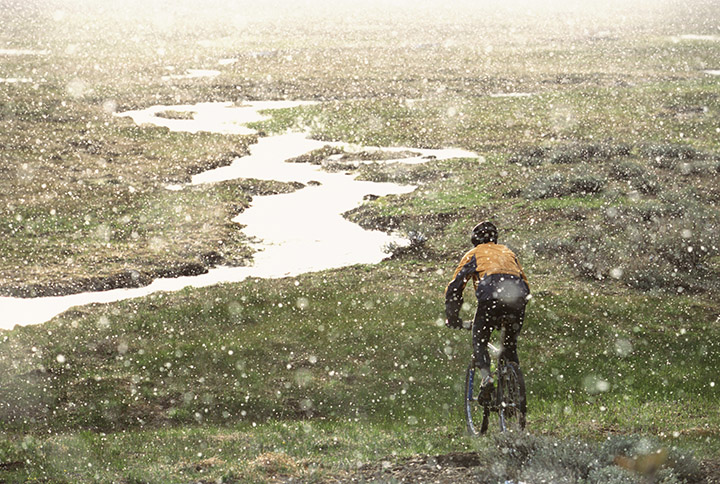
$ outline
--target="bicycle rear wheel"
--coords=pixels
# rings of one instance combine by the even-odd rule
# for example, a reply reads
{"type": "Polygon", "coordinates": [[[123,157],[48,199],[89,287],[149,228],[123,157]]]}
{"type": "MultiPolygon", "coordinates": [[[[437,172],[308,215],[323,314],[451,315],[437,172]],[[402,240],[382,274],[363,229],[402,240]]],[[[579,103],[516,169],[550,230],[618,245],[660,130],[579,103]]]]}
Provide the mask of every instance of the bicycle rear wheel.
{"type": "Polygon", "coordinates": [[[473,435],[483,434],[487,431],[489,418],[490,409],[488,404],[484,404],[478,401],[478,397],[480,385],[480,381],[476,381],[476,368],[473,361],[471,361],[466,372],[466,377],[464,397],[464,406],[466,421],[466,426],[468,434],[473,435]]]}
{"type": "Polygon", "coordinates": [[[524,429],[526,424],[526,413],[527,409],[524,378],[521,370],[517,364],[513,362],[507,362],[501,365],[498,373],[497,392],[497,399],[500,429],[502,432],[509,431],[520,431],[524,429]]]}

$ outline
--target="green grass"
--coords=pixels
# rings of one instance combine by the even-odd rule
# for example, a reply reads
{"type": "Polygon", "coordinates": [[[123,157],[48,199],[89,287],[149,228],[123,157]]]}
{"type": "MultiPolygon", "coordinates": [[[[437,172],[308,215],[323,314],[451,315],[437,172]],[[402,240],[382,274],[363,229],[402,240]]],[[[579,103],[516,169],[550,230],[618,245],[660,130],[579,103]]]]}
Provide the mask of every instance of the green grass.
{"type": "MultiPolygon", "coordinates": [[[[420,194],[408,196],[390,196],[379,199],[374,205],[373,209],[377,211],[378,216],[402,216],[407,214],[418,215],[436,214],[476,206],[480,206],[488,202],[490,196],[483,188],[487,182],[481,180],[467,179],[463,180],[458,177],[453,177],[449,179],[433,181],[433,189],[420,188],[420,194]]],[[[437,170],[447,174],[453,171],[468,171],[467,167],[475,168],[478,162],[474,160],[456,160],[450,163],[445,163],[446,169],[441,167],[437,170]],[[458,166],[464,167],[458,170],[458,166]]]]}
{"type": "MultiPolygon", "coordinates": [[[[459,451],[479,451],[486,474],[505,473],[517,475],[523,472],[540,472],[543,459],[550,459],[555,463],[562,462],[564,466],[551,466],[554,472],[586,473],[587,456],[591,469],[605,466],[612,471],[612,456],[638,448],[658,448],[663,441],[636,436],[613,438],[599,444],[570,439],[561,442],[536,436],[517,438],[490,438],[480,441],[454,436],[447,426],[433,427],[429,433],[420,426],[381,424],[351,420],[344,422],[284,422],[275,424],[189,427],[181,429],[147,430],[132,433],[103,435],[89,432],[72,435],[57,435],[42,442],[28,437],[19,442],[17,454],[27,459],[27,468],[7,473],[8,480],[42,480],[51,475],[50,482],[189,482],[197,480],[231,482],[271,482],[273,478],[292,477],[314,482],[332,478],[345,469],[353,469],[378,461],[390,464],[393,460],[420,454],[440,454],[459,451]],[[76,457],[71,461],[66,460],[68,453],[76,457]],[[528,460],[525,452],[535,457],[528,460]],[[316,461],[322,455],[323,463],[316,461]]],[[[697,469],[687,452],[671,446],[673,471],[692,477],[697,476],[697,469]]]]}
{"type": "MultiPolygon", "coordinates": [[[[535,313],[548,311],[538,326],[528,328],[525,337],[534,348],[531,352],[547,353],[537,364],[526,371],[536,397],[556,405],[563,400],[568,403],[571,414],[588,406],[595,412],[601,410],[592,421],[585,421],[586,431],[592,433],[594,424],[605,430],[631,431],[656,435],[695,430],[700,434],[716,427],[713,412],[703,415],[697,411],[716,397],[714,363],[718,355],[715,346],[703,341],[701,334],[714,331],[717,323],[707,325],[713,313],[700,302],[690,303],[679,298],[668,300],[661,304],[654,298],[643,299],[585,295],[570,303],[565,296],[561,304],[584,308],[580,317],[557,310],[555,304],[542,301],[536,306],[535,313]],[[533,341],[540,332],[555,335],[557,343],[547,342],[552,348],[545,349],[533,341]],[[696,422],[688,428],[678,425],[685,412],[696,422]],[[568,359],[575,359],[574,364],[568,365],[568,359]],[[638,415],[637,407],[645,410],[638,415]]],[[[553,428],[552,418],[562,417],[565,407],[551,411],[546,420],[553,428]]]]}
{"type": "Polygon", "coordinates": [[[570,196],[572,197],[554,198],[550,198],[534,201],[530,203],[522,203],[523,206],[529,206],[541,210],[558,210],[574,208],[597,209],[606,208],[610,205],[604,197],[592,196],[570,196]]]}
{"type": "Polygon", "coordinates": [[[483,152],[488,150],[535,146],[539,139],[550,141],[571,140],[588,142],[620,139],[629,143],[691,143],[701,149],[713,149],[720,109],[717,100],[719,86],[710,78],[677,81],[655,81],[632,87],[588,87],[582,84],[574,89],[565,89],[519,98],[499,98],[464,94],[445,95],[423,100],[385,99],[368,99],[337,102],[288,110],[275,115],[271,121],[255,123],[254,127],[270,132],[279,132],[292,127],[309,128],[315,137],[330,141],[343,141],[365,145],[433,147],[455,146],[483,152]],[[624,126],[621,134],[617,126],[624,126]]]}
{"type": "Polygon", "coordinates": [[[41,440],[30,437],[16,442],[15,456],[25,458],[28,462],[24,468],[6,473],[3,477],[10,481],[50,478],[51,482],[78,482],[139,481],[153,483],[223,479],[227,482],[264,482],[275,474],[271,465],[262,465],[257,458],[264,455],[279,464],[279,473],[319,480],[343,469],[395,455],[400,457],[429,452],[445,452],[457,449],[459,445],[468,450],[474,448],[469,440],[448,436],[448,428],[436,428],[437,436],[431,439],[422,436],[427,433],[423,427],[350,420],[341,422],[310,421],[269,423],[260,425],[240,424],[219,427],[207,425],[165,429],[156,429],[104,435],[92,432],[84,432],[71,435],[61,434],[41,440]],[[321,456],[325,464],[317,462],[321,456]]]}
{"type": "MultiPolygon", "coordinates": [[[[136,437],[149,464],[137,463],[149,479],[182,478],[181,463],[201,451],[204,459],[215,458],[214,473],[238,472],[237,460],[228,459],[236,445],[201,443],[179,455],[165,448],[188,432],[198,434],[198,443],[240,427],[247,447],[241,455],[250,460],[265,452],[276,452],[341,469],[357,460],[370,462],[394,451],[399,455],[465,449],[472,444],[464,438],[460,400],[465,363],[470,350],[469,333],[448,330],[441,325],[442,307],[436,295],[449,276],[398,262],[275,281],[252,280],[241,284],[193,290],[71,312],[41,327],[25,327],[6,334],[0,362],[5,378],[2,412],[5,436],[16,442],[31,434],[40,447],[68,439],[74,446],[84,434],[100,452],[117,452],[118,463],[139,452],[126,445],[105,443],[136,437]],[[409,273],[413,283],[390,295],[384,290],[399,270],[409,273]],[[171,436],[159,449],[155,442],[167,427],[171,436]],[[163,459],[175,464],[173,469],[160,469],[163,459]],[[413,446],[398,445],[410,435],[413,446]],[[425,431],[430,428],[446,429],[437,434],[425,431]]],[[[527,323],[521,338],[521,358],[526,375],[530,402],[529,426],[533,433],[599,439],[607,432],[651,435],[666,443],[696,449],[702,457],[717,453],[718,413],[706,411],[716,402],[715,371],[720,353],[703,335],[717,331],[717,323],[707,325],[718,308],[710,302],[652,296],[610,296],[568,291],[561,296],[539,293],[529,307],[527,323]]],[[[88,453],[75,452],[65,462],[84,468],[88,453]]],[[[61,477],[60,471],[27,465],[23,471],[61,477]]],[[[109,475],[120,475],[120,468],[112,468],[109,475]]]]}

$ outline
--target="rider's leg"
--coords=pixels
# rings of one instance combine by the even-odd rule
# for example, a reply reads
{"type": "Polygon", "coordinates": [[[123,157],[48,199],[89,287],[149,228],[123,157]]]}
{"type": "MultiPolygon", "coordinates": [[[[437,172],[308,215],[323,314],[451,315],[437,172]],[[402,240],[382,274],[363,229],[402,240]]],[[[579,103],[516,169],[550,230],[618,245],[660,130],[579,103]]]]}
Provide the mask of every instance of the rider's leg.
{"type": "Polygon", "coordinates": [[[509,310],[503,322],[501,334],[502,348],[502,357],[511,362],[514,362],[519,365],[519,360],[517,352],[517,341],[518,335],[522,329],[524,318],[524,304],[521,306],[514,309],[516,310],[509,310]]]}
{"type": "Polygon", "coordinates": [[[490,366],[491,362],[487,347],[493,329],[492,318],[493,301],[478,301],[478,305],[473,324],[473,344],[475,365],[479,368],[483,380],[490,376],[490,366]]]}
{"type": "Polygon", "coordinates": [[[498,285],[501,289],[497,290],[501,301],[498,310],[502,315],[501,352],[501,357],[508,361],[514,362],[519,365],[519,360],[517,352],[517,342],[518,334],[521,332],[524,321],[525,308],[529,292],[527,285],[521,278],[514,276],[504,276],[498,285]]]}

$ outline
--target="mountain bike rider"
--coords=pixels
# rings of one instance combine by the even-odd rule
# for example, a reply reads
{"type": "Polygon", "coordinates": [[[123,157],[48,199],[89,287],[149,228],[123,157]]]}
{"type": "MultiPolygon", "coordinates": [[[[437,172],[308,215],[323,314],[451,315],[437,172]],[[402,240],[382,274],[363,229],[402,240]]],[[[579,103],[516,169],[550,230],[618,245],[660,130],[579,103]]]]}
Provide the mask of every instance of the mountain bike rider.
{"type": "Polygon", "coordinates": [[[459,312],[463,304],[463,292],[468,281],[473,279],[478,305],[472,325],[472,336],[475,365],[479,368],[482,379],[481,394],[488,397],[493,388],[493,381],[490,371],[490,358],[487,347],[492,330],[501,329],[501,351],[507,360],[519,364],[517,352],[517,337],[523,326],[526,302],[529,298],[530,292],[527,278],[514,253],[504,245],[497,244],[498,234],[496,226],[487,220],[475,226],[472,231],[471,242],[474,247],[463,256],[445,292],[446,326],[457,329],[462,328],[459,312]]]}

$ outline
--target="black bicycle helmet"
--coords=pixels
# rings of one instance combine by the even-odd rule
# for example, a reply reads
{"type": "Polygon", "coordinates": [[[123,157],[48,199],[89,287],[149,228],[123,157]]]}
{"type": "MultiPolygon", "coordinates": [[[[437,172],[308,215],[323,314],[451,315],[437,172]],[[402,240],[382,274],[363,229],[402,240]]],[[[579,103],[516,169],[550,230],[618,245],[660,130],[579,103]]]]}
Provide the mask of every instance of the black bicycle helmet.
{"type": "Polygon", "coordinates": [[[477,245],[490,242],[497,243],[498,235],[498,231],[496,227],[492,222],[486,221],[480,223],[473,228],[471,236],[471,242],[473,246],[477,246],[477,245]]]}

